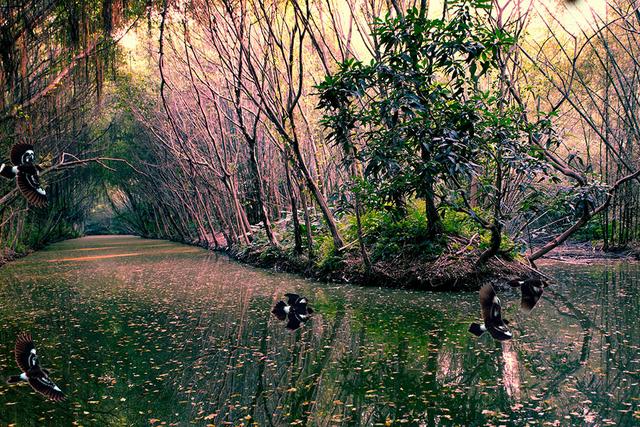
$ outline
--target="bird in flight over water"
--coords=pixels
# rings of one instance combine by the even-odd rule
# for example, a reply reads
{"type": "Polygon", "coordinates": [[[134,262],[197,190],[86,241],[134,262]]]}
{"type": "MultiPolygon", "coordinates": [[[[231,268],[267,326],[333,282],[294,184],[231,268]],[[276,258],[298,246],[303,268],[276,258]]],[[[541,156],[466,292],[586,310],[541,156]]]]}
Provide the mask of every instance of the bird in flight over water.
{"type": "Polygon", "coordinates": [[[7,162],[0,164],[0,174],[6,178],[11,179],[16,179],[17,186],[29,203],[37,208],[44,207],[47,203],[47,196],[46,191],[42,188],[39,177],[42,168],[35,162],[35,153],[32,145],[22,143],[18,143],[13,146],[10,153],[11,165],[7,162]]]}
{"type": "Polygon", "coordinates": [[[539,278],[530,278],[526,279],[514,279],[506,283],[512,287],[520,287],[521,291],[521,310],[526,313],[531,312],[543,294],[543,289],[548,285],[545,281],[539,278]]]}
{"type": "Polygon", "coordinates": [[[22,381],[28,382],[35,391],[54,401],[60,401],[65,399],[65,395],[61,390],[49,377],[49,371],[41,367],[36,353],[36,349],[30,334],[22,331],[17,337],[14,352],[16,361],[18,366],[23,372],[19,375],[15,375],[8,378],[7,383],[12,384],[18,383],[22,381]]]}
{"type": "Polygon", "coordinates": [[[486,284],[480,289],[479,296],[484,324],[472,323],[468,330],[475,335],[480,336],[487,332],[495,339],[501,341],[512,339],[512,334],[508,327],[508,321],[502,319],[500,301],[496,294],[492,284],[486,284]]]}
{"type": "Polygon", "coordinates": [[[278,301],[272,310],[272,312],[280,321],[288,320],[287,323],[286,328],[293,331],[301,327],[309,318],[313,311],[308,305],[308,299],[300,296],[296,294],[288,293],[284,295],[287,297],[287,302],[282,301],[278,301]]]}

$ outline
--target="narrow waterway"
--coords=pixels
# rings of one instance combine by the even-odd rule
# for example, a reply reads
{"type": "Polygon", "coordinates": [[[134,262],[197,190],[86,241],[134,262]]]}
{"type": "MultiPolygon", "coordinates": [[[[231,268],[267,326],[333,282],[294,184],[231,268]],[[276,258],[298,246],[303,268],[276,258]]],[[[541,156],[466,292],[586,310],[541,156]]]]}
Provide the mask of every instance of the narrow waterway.
{"type": "Polygon", "coordinates": [[[640,263],[547,266],[545,270],[559,281],[529,316],[518,312],[518,293],[501,293],[506,318],[512,321],[515,339],[499,344],[487,336],[477,339],[467,332],[468,323],[480,317],[476,293],[434,293],[360,287],[312,282],[290,275],[251,268],[204,250],[168,242],[125,236],[101,236],[65,241],[0,268],[0,372],[4,378],[17,372],[12,350],[18,331],[31,331],[42,363],[69,398],[61,403],[48,402],[26,385],[0,385],[0,425],[118,425],[320,425],[540,425],[546,422],[558,425],[640,425],[640,263]],[[269,311],[286,291],[307,295],[316,314],[303,328],[291,334],[269,311]]]}

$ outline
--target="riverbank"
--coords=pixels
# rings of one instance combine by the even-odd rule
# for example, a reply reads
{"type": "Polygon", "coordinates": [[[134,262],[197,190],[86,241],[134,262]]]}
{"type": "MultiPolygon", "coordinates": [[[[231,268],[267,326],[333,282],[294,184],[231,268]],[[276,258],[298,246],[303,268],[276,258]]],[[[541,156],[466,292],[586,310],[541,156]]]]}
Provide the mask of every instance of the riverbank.
{"type": "MultiPolygon", "coordinates": [[[[236,261],[256,267],[281,272],[297,274],[303,277],[325,282],[344,283],[367,286],[438,291],[467,291],[476,290],[486,283],[491,283],[498,286],[503,285],[506,280],[535,273],[519,260],[503,256],[496,257],[479,270],[474,266],[480,254],[480,250],[466,246],[467,241],[461,238],[451,238],[438,256],[424,258],[399,255],[389,260],[380,260],[372,263],[371,270],[367,271],[356,251],[347,251],[341,259],[335,258],[332,263],[317,264],[304,255],[295,255],[290,251],[274,248],[266,244],[256,244],[229,249],[215,248],[205,242],[177,242],[223,253],[236,261]]],[[[9,250],[0,256],[0,267],[7,263],[29,255],[34,249],[21,253],[9,250]]],[[[149,236],[141,236],[146,239],[153,240],[159,239],[149,236]]]]}
{"type": "Polygon", "coordinates": [[[28,255],[34,251],[30,250],[23,252],[17,252],[13,250],[9,249],[5,249],[0,255],[0,267],[10,262],[28,255]]]}
{"type": "MultiPolygon", "coordinates": [[[[448,236],[449,241],[440,255],[433,258],[425,258],[398,255],[392,259],[374,262],[370,271],[366,271],[361,258],[356,251],[347,252],[342,261],[333,263],[327,268],[322,268],[304,256],[295,256],[289,251],[279,250],[265,244],[247,246],[223,251],[236,260],[258,267],[294,273],[322,281],[351,283],[364,286],[376,286],[437,291],[464,291],[477,290],[486,282],[502,288],[507,280],[525,276],[533,276],[538,274],[519,257],[505,254],[495,257],[479,270],[475,266],[481,252],[478,248],[465,246],[464,239],[453,236],[448,236]]],[[[545,265],[557,263],[580,264],[586,265],[610,262],[632,262],[640,260],[640,247],[631,247],[608,251],[587,242],[572,242],[558,247],[542,258],[536,261],[536,265],[545,265]]]]}
{"type": "MultiPolygon", "coordinates": [[[[215,249],[203,242],[179,242],[223,253],[241,263],[275,271],[297,274],[303,277],[325,282],[346,283],[364,286],[440,291],[475,291],[487,282],[502,288],[506,281],[518,277],[537,274],[520,259],[503,255],[495,257],[479,270],[475,265],[481,250],[464,245],[464,239],[449,236],[449,241],[442,252],[437,257],[423,258],[399,255],[389,260],[380,260],[372,263],[371,270],[367,271],[357,251],[347,251],[341,259],[335,258],[332,262],[319,265],[304,255],[294,255],[290,250],[276,249],[265,243],[260,243],[228,249],[215,249]]],[[[640,248],[635,248],[606,252],[587,243],[570,243],[556,248],[546,256],[537,261],[537,265],[561,263],[590,265],[601,262],[640,260],[640,248]]],[[[0,266],[28,255],[34,251],[30,250],[23,253],[7,250],[0,257],[0,266]]],[[[145,235],[146,239],[156,239],[145,235]]]]}
{"type": "Polygon", "coordinates": [[[75,232],[66,234],[63,236],[58,236],[43,242],[39,242],[36,246],[28,247],[22,244],[16,245],[17,250],[7,247],[0,249],[0,267],[8,263],[24,257],[40,250],[49,245],[59,242],[81,237],[79,233],[75,232]]]}
{"type": "Polygon", "coordinates": [[[368,272],[360,256],[353,252],[348,252],[340,259],[336,258],[330,265],[321,265],[311,261],[305,256],[296,256],[291,253],[265,245],[253,245],[223,251],[236,260],[258,267],[299,274],[305,277],[322,281],[348,283],[365,286],[370,286],[437,291],[463,291],[476,290],[486,283],[501,284],[512,278],[535,274],[531,269],[518,260],[502,256],[496,257],[479,269],[475,265],[481,251],[473,249],[458,248],[458,239],[452,239],[438,256],[428,258],[412,257],[400,254],[392,259],[373,262],[368,272]]]}

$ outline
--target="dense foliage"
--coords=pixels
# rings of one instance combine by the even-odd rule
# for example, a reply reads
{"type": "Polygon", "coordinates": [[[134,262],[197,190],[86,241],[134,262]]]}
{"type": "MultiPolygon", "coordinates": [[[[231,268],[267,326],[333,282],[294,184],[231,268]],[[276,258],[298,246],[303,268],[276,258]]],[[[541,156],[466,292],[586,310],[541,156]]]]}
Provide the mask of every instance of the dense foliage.
{"type": "Polygon", "coordinates": [[[102,1],[37,1],[9,0],[0,5],[0,148],[2,161],[6,161],[11,146],[16,143],[28,143],[34,145],[39,162],[46,172],[43,176],[51,202],[45,210],[30,209],[15,188],[15,182],[2,180],[0,187],[0,258],[40,247],[48,242],[80,235],[87,216],[101,193],[100,174],[94,170],[73,170],[72,166],[81,166],[77,159],[98,156],[105,128],[100,127],[95,119],[100,113],[104,98],[104,84],[118,62],[116,38],[122,36],[121,32],[137,18],[141,17],[151,4],[145,1],[106,0],[102,1]]]}
{"type": "Polygon", "coordinates": [[[448,20],[428,18],[417,9],[410,9],[404,16],[375,20],[373,33],[380,45],[380,55],[368,64],[350,59],[340,64],[340,71],[327,77],[320,85],[320,106],[328,112],[322,121],[330,130],[328,137],[363,164],[368,189],[367,202],[378,209],[392,206],[402,221],[406,214],[405,206],[407,198],[418,197],[425,200],[429,239],[434,239],[443,233],[440,211],[447,205],[465,212],[495,234],[495,247],[485,256],[486,260],[499,251],[502,225],[501,206],[506,188],[504,182],[510,175],[543,173],[541,154],[531,151],[528,136],[533,130],[522,118],[522,110],[510,104],[501,72],[500,52],[512,48],[515,41],[504,29],[492,27],[490,0],[451,2],[448,20]],[[472,209],[466,192],[472,182],[477,185],[485,200],[473,200],[473,205],[493,214],[493,224],[472,209]],[[481,88],[480,79],[487,76],[496,83],[481,88]],[[363,140],[361,149],[357,148],[358,140],[363,140]]]}
{"type": "Polygon", "coordinates": [[[640,134],[632,96],[638,83],[627,77],[637,72],[638,17],[626,2],[609,1],[606,21],[578,36],[555,24],[552,11],[534,13],[487,0],[453,0],[444,11],[426,2],[346,1],[344,9],[312,1],[196,0],[189,2],[99,2],[45,3],[27,13],[25,3],[16,2],[3,27],[3,65],[2,144],[6,149],[17,140],[35,143],[46,164],[53,205],[49,211],[29,212],[9,182],[2,185],[2,237],[4,246],[15,248],[25,229],[30,231],[21,246],[31,247],[83,231],[87,215],[101,218],[90,223],[92,232],[127,232],[182,241],[332,270],[353,266],[368,273],[397,259],[436,262],[459,257],[482,269],[497,255],[509,258],[519,252],[534,261],[571,237],[599,240],[609,249],[633,243],[638,236],[636,155],[632,144],[640,134]],[[98,164],[79,172],[59,165],[79,157],[98,164]],[[41,35],[52,35],[43,45],[41,35]],[[25,47],[35,53],[25,57],[25,47]]]}

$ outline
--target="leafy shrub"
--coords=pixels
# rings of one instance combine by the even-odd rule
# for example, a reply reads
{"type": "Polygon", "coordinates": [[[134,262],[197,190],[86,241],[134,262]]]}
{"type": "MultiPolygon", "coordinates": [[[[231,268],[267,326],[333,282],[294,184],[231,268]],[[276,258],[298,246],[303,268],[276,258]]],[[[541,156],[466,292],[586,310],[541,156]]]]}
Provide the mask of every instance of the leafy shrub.
{"type": "MultiPolygon", "coordinates": [[[[393,213],[385,211],[372,210],[362,215],[361,220],[365,244],[369,248],[372,261],[390,259],[401,253],[418,257],[433,257],[441,252],[441,242],[430,239],[427,226],[427,220],[423,209],[418,209],[416,205],[411,205],[407,211],[407,215],[400,219],[395,219],[393,213]]],[[[356,224],[354,219],[351,229],[350,234],[355,235],[356,224]]]]}
{"type": "Polygon", "coordinates": [[[328,234],[320,234],[314,240],[314,250],[316,257],[315,264],[322,272],[338,271],[343,265],[343,258],[337,254],[332,237],[328,234]]]}
{"type": "MultiPolygon", "coordinates": [[[[452,209],[445,209],[442,211],[443,221],[443,227],[446,234],[470,237],[477,233],[482,235],[485,232],[489,237],[489,233],[478,225],[478,223],[471,218],[465,213],[459,212],[452,209]]],[[[481,212],[479,208],[475,208],[476,212],[479,216],[483,216],[483,212],[481,212]]]]}

